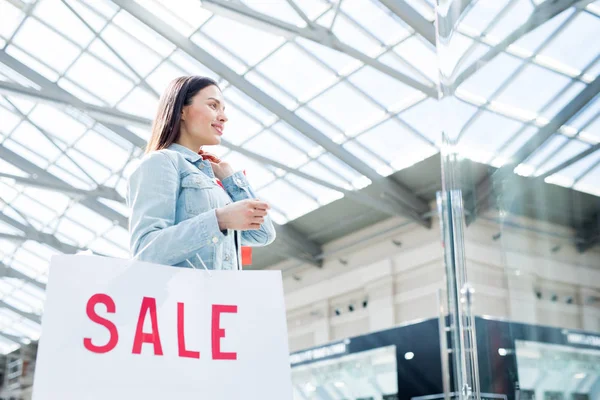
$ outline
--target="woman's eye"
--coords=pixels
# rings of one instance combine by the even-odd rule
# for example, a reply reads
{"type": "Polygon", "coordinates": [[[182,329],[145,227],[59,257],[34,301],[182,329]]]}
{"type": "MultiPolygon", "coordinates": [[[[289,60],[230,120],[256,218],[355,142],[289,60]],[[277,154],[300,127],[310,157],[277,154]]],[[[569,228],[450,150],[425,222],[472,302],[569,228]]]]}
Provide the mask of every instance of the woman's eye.
{"type": "Polygon", "coordinates": [[[216,104],[212,103],[214,104],[209,105],[212,107],[210,108],[216,109],[217,108],[216,104]]]}

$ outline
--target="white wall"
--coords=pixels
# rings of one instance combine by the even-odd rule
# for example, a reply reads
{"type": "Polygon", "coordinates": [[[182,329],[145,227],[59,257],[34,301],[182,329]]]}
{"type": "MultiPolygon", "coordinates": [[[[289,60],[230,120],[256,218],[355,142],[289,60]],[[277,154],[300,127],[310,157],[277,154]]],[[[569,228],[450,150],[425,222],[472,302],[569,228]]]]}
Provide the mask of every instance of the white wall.
{"type": "MultiPolygon", "coordinates": [[[[445,297],[445,278],[439,225],[436,218],[430,231],[412,224],[402,226],[403,220],[393,218],[377,225],[326,245],[324,251],[333,254],[326,259],[323,268],[302,266],[291,269],[288,262],[273,267],[283,270],[291,351],[377,330],[419,319],[439,316],[438,291],[445,297]],[[349,305],[354,305],[354,311],[349,311],[349,305]],[[382,236],[377,232],[390,231],[382,236]],[[336,316],[336,309],[342,312],[336,316]],[[350,245],[359,241],[360,245],[350,245]]],[[[474,308],[477,315],[484,315],[537,324],[600,331],[600,301],[588,303],[590,297],[600,298],[600,252],[597,248],[580,255],[567,240],[529,231],[535,229],[567,236],[572,233],[564,228],[525,220],[516,221],[525,228],[503,228],[501,237],[492,238],[500,232],[500,224],[481,219],[466,229],[465,244],[469,279],[476,290],[474,308]],[[536,297],[536,290],[542,293],[541,300],[536,297]],[[572,299],[572,305],[565,302],[569,295],[572,299]],[[550,299],[553,295],[559,296],[555,302],[550,299]]]]}

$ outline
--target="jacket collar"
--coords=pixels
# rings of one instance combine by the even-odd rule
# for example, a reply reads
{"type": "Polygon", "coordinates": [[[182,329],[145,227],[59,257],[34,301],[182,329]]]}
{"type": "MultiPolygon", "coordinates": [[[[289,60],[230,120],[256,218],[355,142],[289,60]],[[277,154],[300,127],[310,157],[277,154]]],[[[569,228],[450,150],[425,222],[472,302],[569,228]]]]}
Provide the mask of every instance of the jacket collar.
{"type": "Polygon", "coordinates": [[[183,155],[185,159],[193,163],[195,163],[200,160],[202,160],[202,156],[186,147],[176,143],[172,143],[168,148],[168,149],[176,151],[182,155],[183,155]]]}

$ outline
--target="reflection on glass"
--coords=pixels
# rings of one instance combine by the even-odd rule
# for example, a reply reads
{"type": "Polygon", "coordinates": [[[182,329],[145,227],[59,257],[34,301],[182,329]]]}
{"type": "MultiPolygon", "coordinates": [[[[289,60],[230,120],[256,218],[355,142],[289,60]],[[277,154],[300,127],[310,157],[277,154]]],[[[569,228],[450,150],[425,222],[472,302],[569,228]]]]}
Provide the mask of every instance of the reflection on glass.
{"type": "Polygon", "coordinates": [[[395,345],[384,347],[343,356],[335,359],[320,361],[292,368],[292,381],[294,393],[294,400],[316,399],[339,400],[351,399],[360,400],[384,400],[393,399],[398,391],[396,349],[395,345]]]}
{"type": "Polygon", "coordinates": [[[515,358],[514,343],[523,328],[512,322],[525,323],[539,331],[549,332],[546,327],[587,331],[583,336],[600,331],[600,274],[598,268],[600,264],[600,144],[597,129],[600,118],[600,43],[595,39],[600,31],[600,9],[597,1],[539,0],[437,0],[436,23],[440,97],[440,128],[435,141],[442,146],[442,191],[438,196],[447,267],[450,359],[455,358],[454,390],[462,398],[478,397],[460,390],[476,378],[477,369],[470,369],[469,358],[476,353],[463,344],[466,334],[459,325],[473,315],[489,317],[509,322],[502,331],[486,329],[490,340],[480,352],[479,373],[482,391],[492,390],[511,399],[598,399],[600,387],[594,366],[600,365],[596,352],[522,342],[517,346],[518,374],[507,372],[515,358]],[[464,286],[474,290],[468,300],[459,296],[464,286]]]}
{"type": "Polygon", "coordinates": [[[527,397],[538,399],[589,400],[600,398],[600,350],[580,349],[559,345],[516,340],[516,355],[520,387],[523,391],[527,393],[527,397]]]}

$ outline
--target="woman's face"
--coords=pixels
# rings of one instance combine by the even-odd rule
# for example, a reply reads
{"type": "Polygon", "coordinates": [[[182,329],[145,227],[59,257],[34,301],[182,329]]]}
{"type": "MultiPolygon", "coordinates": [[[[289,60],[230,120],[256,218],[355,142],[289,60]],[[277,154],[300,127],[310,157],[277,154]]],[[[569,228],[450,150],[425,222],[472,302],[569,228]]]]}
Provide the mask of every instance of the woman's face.
{"type": "Polygon", "coordinates": [[[211,145],[216,145],[220,144],[224,129],[224,125],[227,120],[224,110],[225,106],[223,96],[219,88],[213,85],[211,85],[198,92],[192,99],[192,104],[183,107],[180,136],[177,142],[197,152],[200,146],[211,145]]]}

